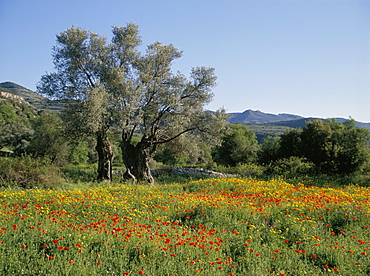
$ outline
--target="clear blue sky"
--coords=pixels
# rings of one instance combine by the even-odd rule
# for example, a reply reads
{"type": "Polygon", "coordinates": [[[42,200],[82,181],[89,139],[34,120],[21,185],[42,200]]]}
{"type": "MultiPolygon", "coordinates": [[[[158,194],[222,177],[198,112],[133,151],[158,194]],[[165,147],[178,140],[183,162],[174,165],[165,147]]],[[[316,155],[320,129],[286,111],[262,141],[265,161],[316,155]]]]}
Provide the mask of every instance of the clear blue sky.
{"type": "Polygon", "coordinates": [[[218,86],[214,90],[215,98],[207,108],[214,110],[222,106],[229,112],[239,112],[249,109],[272,113],[289,113],[305,116],[353,118],[363,122],[370,122],[370,1],[364,0],[103,0],[0,0],[0,82],[12,81],[33,90],[43,74],[53,70],[51,50],[55,43],[55,35],[75,25],[109,37],[113,25],[123,26],[130,22],[138,23],[145,46],[156,41],[173,44],[184,52],[182,58],[176,61],[174,68],[186,74],[195,66],[210,66],[216,69],[218,86]]]}

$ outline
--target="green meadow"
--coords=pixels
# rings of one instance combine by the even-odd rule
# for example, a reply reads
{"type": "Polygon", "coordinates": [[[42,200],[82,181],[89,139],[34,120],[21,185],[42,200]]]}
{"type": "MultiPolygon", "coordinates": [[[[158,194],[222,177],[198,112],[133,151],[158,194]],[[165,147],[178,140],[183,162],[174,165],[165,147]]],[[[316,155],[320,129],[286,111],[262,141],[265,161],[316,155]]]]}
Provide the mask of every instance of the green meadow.
{"type": "Polygon", "coordinates": [[[248,178],[225,178],[221,179],[207,179],[181,183],[149,185],[108,184],[97,187],[52,190],[33,189],[27,190],[3,188],[0,193],[0,275],[204,275],[370,275],[370,263],[368,257],[370,245],[369,188],[356,185],[339,186],[327,185],[314,185],[303,178],[292,185],[281,179],[259,180],[248,178]]]}

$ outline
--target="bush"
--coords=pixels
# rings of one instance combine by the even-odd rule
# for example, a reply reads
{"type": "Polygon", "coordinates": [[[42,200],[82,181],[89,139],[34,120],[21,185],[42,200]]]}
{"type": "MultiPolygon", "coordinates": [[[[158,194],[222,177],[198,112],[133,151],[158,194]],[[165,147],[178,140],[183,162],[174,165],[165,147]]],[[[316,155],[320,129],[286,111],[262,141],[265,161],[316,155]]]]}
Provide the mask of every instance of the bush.
{"type": "Polygon", "coordinates": [[[261,166],[257,164],[252,163],[248,163],[246,164],[240,164],[236,166],[236,174],[238,174],[244,176],[255,176],[262,175],[264,171],[264,168],[261,166]]]}
{"type": "Polygon", "coordinates": [[[305,158],[294,156],[290,156],[290,157],[277,160],[273,162],[266,166],[265,173],[265,174],[276,175],[285,175],[290,174],[297,175],[303,175],[308,174],[313,172],[315,165],[311,162],[309,161],[305,158]]]}
{"type": "Polygon", "coordinates": [[[15,120],[16,120],[18,116],[17,115],[12,107],[7,105],[3,103],[0,103],[0,121],[4,121],[6,123],[10,123],[15,120]]]}
{"type": "Polygon", "coordinates": [[[60,184],[64,182],[60,169],[46,160],[37,159],[33,159],[27,156],[28,157],[24,157],[12,158],[4,157],[0,158],[0,186],[6,187],[11,186],[11,187],[32,188],[56,188],[60,187],[60,184]]]}

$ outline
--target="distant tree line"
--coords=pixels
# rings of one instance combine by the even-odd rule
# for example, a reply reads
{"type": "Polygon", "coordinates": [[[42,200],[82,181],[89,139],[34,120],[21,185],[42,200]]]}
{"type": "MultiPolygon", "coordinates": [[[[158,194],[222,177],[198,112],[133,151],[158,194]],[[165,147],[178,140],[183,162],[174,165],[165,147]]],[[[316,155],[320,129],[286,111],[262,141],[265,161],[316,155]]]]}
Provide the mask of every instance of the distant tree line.
{"type": "Polygon", "coordinates": [[[352,174],[369,170],[370,159],[369,138],[369,130],[356,127],[356,122],[352,119],[341,123],[333,119],[324,121],[318,120],[307,122],[306,126],[301,129],[288,129],[279,137],[268,137],[258,146],[252,131],[248,130],[245,126],[237,125],[228,127],[232,131],[223,137],[221,146],[216,147],[214,151],[215,161],[220,164],[231,166],[235,166],[239,164],[255,162],[264,168],[264,174],[284,174],[288,173],[299,174],[352,174]]]}

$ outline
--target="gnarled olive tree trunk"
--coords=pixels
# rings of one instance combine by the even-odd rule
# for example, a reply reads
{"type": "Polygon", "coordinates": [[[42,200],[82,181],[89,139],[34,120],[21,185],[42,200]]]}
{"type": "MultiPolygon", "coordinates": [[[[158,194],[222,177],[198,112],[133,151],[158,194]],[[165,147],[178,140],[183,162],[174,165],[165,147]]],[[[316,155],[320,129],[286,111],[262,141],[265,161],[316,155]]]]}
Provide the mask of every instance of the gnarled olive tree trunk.
{"type": "Polygon", "coordinates": [[[151,173],[149,165],[150,158],[152,158],[154,151],[150,150],[146,143],[140,142],[135,146],[131,144],[131,143],[127,141],[123,141],[121,146],[122,150],[122,154],[124,163],[126,167],[126,171],[124,174],[124,178],[129,180],[133,180],[135,182],[148,182],[153,185],[154,179],[151,173]]]}
{"type": "Polygon", "coordinates": [[[111,181],[112,179],[112,169],[113,151],[107,135],[106,131],[101,131],[97,132],[97,143],[96,148],[95,148],[98,154],[98,180],[101,181],[111,181]]]}

